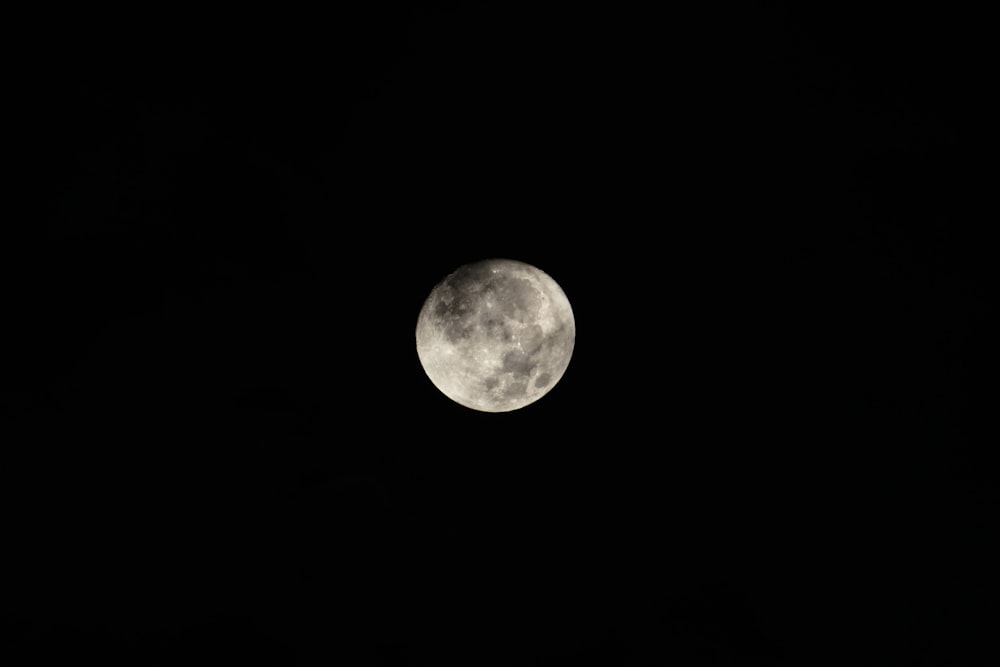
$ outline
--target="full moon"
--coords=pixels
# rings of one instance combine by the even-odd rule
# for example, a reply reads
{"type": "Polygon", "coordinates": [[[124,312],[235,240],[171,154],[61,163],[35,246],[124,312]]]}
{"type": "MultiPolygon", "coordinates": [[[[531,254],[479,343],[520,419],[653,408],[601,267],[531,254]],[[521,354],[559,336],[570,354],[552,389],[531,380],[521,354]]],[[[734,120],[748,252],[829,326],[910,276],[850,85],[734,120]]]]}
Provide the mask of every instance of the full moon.
{"type": "Polygon", "coordinates": [[[529,405],[548,393],[562,377],[568,366],[575,343],[575,321],[570,304],[564,292],[552,278],[535,266],[509,259],[490,259],[461,266],[432,289],[420,312],[416,329],[416,348],[422,366],[432,383],[446,396],[465,407],[486,412],[507,412],[529,405]]]}

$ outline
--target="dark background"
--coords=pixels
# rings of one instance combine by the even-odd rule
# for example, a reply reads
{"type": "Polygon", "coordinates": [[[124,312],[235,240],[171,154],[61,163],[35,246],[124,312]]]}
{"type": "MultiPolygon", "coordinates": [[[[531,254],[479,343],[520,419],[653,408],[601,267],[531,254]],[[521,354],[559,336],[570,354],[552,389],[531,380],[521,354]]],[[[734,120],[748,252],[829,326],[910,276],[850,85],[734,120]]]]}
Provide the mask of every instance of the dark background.
{"type": "Polygon", "coordinates": [[[940,8],[746,3],[644,13],[594,4],[372,3],[320,12],[194,13],[24,17],[10,23],[23,44],[8,85],[11,199],[28,205],[4,224],[3,515],[5,664],[59,664],[83,658],[111,665],[236,664],[301,665],[992,665],[990,573],[996,554],[996,252],[974,195],[985,187],[983,17],[940,8]],[[412,340],[417,313],[433,284],[462,263],[496,255],[530,262],[556,278],[573,303],[579,336],[565,377],[544,399],[513,414],[479,414],[447,401],[422,374],[412,340]]]}

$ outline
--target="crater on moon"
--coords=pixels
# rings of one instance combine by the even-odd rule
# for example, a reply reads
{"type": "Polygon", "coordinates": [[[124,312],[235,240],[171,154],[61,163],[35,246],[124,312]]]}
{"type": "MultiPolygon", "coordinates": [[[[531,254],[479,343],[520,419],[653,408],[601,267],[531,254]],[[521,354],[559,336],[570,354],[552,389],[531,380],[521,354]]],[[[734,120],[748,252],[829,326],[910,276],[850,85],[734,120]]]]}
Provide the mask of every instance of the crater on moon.
{"type": "Polygon", "coordinates": [[[554,280],[538,268],[516,260],[490,259],[462,266],[448,276],[431,291],[419,315],[416,332],[417,352],[423,368],[435,386],[452,400],[472,409],[491,412],[503,412],[518,409],[541,398],[560,380],[568,365],[575,341],[575,324],[571,307],[565,294],[554,280]]]}

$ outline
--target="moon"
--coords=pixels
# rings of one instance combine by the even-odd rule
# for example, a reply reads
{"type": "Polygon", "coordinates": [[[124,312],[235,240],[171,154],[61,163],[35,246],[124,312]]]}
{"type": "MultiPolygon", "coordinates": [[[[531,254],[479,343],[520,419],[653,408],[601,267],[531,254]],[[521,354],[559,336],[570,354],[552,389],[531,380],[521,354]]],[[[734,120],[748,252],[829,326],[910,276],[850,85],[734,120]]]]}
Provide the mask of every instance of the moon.
{"type": "Polygon", "coordinates": [[[466,407],[483,412],[506,412],[523,408],[544,396],[559,382],[568,367],[575,343],[575,321],[570,303],[560,286],[542,270],[523,262],[509,259],[488,259],[461,266],[434,287],[420,311],[416,329],[416,349],[425,373],[445,396],[466,407]]]}

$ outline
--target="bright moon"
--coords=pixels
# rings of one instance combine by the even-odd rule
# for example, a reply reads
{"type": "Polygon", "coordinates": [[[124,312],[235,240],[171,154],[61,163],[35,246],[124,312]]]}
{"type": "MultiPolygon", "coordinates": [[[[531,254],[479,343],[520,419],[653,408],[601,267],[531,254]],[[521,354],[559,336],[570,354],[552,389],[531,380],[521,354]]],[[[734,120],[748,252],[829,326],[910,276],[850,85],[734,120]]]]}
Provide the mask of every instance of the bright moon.
{"type": "Polygon", "coordinates": [[[416,346],[419,359],[428,377],[443,394],[465,407],[486,412],[504,412],[519,409],[541,398],[561,379],[570,361],[575,341],[575,321],[569,301],[557,283],[540,269],[522,262],[506,259],[490,259],[462,266],[448,276],[431,291],[419,315],[416,331],[416,346]]]}

